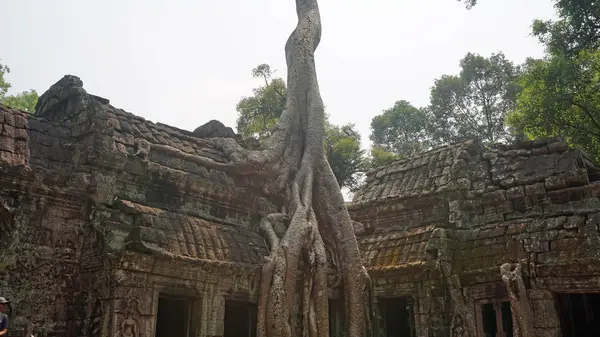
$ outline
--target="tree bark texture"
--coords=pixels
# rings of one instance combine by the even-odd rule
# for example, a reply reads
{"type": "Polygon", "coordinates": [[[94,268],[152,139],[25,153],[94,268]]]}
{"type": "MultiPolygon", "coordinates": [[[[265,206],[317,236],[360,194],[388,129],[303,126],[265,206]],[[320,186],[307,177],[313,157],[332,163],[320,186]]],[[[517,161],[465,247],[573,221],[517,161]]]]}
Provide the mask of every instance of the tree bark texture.
{"type": "Polygon", "coordinates": [[[232,139],[209,139],[213,146],[220,148],[228,158],[227,163],[218,163],[206,158],[194,158],[202,165],[239,175],[260,176],[265,182],[262,191],[264,195],[285,200],[277,204],[282,208],[279,213],[266,215],[261,221],[260,227],[270,248],[270,255],[266,257],[263,267],[258,310],[257,336],[262,337],[329,337],[327,251],[331,252],[337,262],[338,282],[343,288],[346,337],[362,337],[370,335],[370,279],[362,263],[352,221],[349,215],[339,186],[324,153],[324,108],[317,81],[314,54],[321,38],[321,23],[317,0],[296,0],[298,23],[285,45],[285,51],[288,73],[286,107],[264,150],[246,150],[232,139]]]}
{"type": "Polygon", "coordinates": [[[520,264],[513,264],[505,263],[500,268],[502,279],[507,288],[509,296],[512,314],[513,326],[513,333],[515,337],[534,337],[533,320],[533,313],[523,279],[520,264]]]}

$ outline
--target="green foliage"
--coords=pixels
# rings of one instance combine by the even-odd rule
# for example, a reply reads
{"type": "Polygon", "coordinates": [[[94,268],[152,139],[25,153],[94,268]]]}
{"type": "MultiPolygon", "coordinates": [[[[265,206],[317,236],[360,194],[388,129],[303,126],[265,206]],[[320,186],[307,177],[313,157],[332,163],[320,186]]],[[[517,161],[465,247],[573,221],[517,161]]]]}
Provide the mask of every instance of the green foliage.
{"type": "Polygon", "coordinates": [[[28,91],[24,91],[13,95],[6,96],[2,103],[12,108],[17,109],[31,113],[35,113],[35,107],[39,97],[35,90],[32,89],[28,91]]]}
{"type": "Polygon", "coordinates": [[[584,149],[600,161],[600,75],[600,1],[556,0],[555,5],[559,19],[555,21],[546,21],[536,20],[533,25],[533,33],[546,46],[547,56],[540,60],[528,60],[525,64],[521,84],[523,91],[519,97],[516,110],[508,115],[506,121],[513,132],[522,134],[531,139],[552,136],[561,136],[572,146],[584,149]]]}
{"type": "MultiPolygon", "coordinates": [[[[286,100],[286,85],[284,80],[280,78],[274,78],[270,65],[262,64],[252,70],[252,77],[263,79],[264,85],[254,89],[253,96],[242,98],[238,103],[236,108],[238,112],[237,131],[244,137],[252,137],[264,142],[271,135],[271,131],[278,121],[285,108],[286,100]]],[[[360,135],[353,124],[338,126],[332,125],[326,119],[325,132],[325,152],[339,185],[354,190],[358,187],[358,180],[365,167],[364,151],[360,147],[360,135]]]]}
{"type": "Polygon", "coordinates": [[[526,71],[521,80],[523,91],[518,100],[517,109],[507,117],[507,122],[515,132],[522,132],[530,138],[561,136],[572,146],[585,149],[600,160],[600,94],[600,50],[588,51],[579,51],[577,58],[556,55],[544,60],[529,60],[526,67],[526,71]]]}
{"type": "Polygon", "coordinates": [[[364,152],[361,148],[360,141],[361,137],[354,124],[347,124],[340,126],[332,125],[326,120],[325,131],[325,139],[324,143],[326,155],[337,181],[340,186],[348,187],[352,192],[358,188],[360,173],[364,171],[365,163],[364,152]]]}
{"type": "Polygon", "coordinates": [[[554,0],[559,20],[555,21],[550,21],[535,20],[533,26],[533,32],[547,48],[549,53],[553,55],[561,55],[571,57],[576,57],[579,52],[588,49],[598,49],[600,46],[600,1],[564,0],[554,0]]]}
{"type": "Polygon", "coordinates": [[[238,111],[237,128],[238,132],[244,137],[252,137],[264,140],[270,136],[272,128],[274,127],[285,108],[286,98],[286,85],[282,78],[273,78],[273,74],[269,66],[270,65],[262,64],[252,70],[253,77],[264,79],[265,85],[253,89],[253,96],[242,98],[238,103],[236,109],[238,111]]]}
{"type": "Polygon", "coordinates": [[[5,76],[6,74],[10,73],[10,70],[7,66],[0,63],[0,102],[3,100],[11,86],[9,82],[6,81],[5,76]]]}
{"type": "Polygon", "coordinates": [[[431,89],[430,104],[427,108],[418,108],[403,100],[396,102],[394,106],[372,119],[370,140],[374,143],[370,155],[370,166],[379,166],[395,160],[410,157],[427,150],[431,147],[476,138],[486,142],[493,143],[508,140],[509,134],[503,123],[507,112],[514,108],[520,88],[518,81],[521,69],[510,62],[502,53],[492,54],[489,58],[469,53],[460,61],[461,70],[458,75],[444,75],[437,79],[431,89]]]}
{"type": "Polygon", "coordinates": [[[475,54],[469,53],[460,61],[461,71],[459,75],[444,75],[436,81],[431,91],[429,111],[431,124],[430,129],[434,142],[439,143],[451,143],[471,138],[477,138],[485,142],[493,143],[507,140],[508,133],[504,126],[504,119],[507,112],[515,106],[517,94],[520,90],[518,83],[520,70],[501,53],[493,54],[488,58],[475,54]]]}
{"type": "Polygon", "coordinates": [[[383,111],[383,113],[373,118],[371,124],[371,133],[370,138],[373,144],[372,156],[377,156],[377,158],[373,158],[375,164],[383,161],[388,161],[392,158],[409,157],[425,150],[430,146],[430,139],[427,129],[429,123],[428,119],[428,115],[425,109],[415,107],[404,99],[396,102],[393,107],[383,111]]]}
{"type": "Polygon", "coordinates": [[[401,159],[401,157],[392,152],[386,150],[382,148],[377,146],[373,146],[370,151],[370,155],[368,165],[372,168],[381,166],[389,164],[394,161],[401,159]]]}
{"type": "Polygon", "coordinates": [[[31,113],[35,113],[35,106],[39,97],[35,90],[24,91],[13,95],[7,95],[8,91],[11,87],[11,85],[5,78],[6,74],[10,73],[10,69],[6,65],[0,64],[0,103],[4,104],[12,108],[19,109],[31,113]]]}

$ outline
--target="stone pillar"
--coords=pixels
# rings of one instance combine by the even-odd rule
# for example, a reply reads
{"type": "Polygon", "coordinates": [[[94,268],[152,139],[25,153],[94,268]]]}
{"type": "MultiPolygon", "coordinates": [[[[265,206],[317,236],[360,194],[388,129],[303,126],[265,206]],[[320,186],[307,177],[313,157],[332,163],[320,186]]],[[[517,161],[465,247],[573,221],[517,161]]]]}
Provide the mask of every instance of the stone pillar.
{"type": "Polygon", "coordinates": [[[219,288],[217,287],[210,287],[206,292],[204,297],[202,299],[202,311],[201,309],[202,323],[200,329],[200,337],[222,337],[224,333],[225,300],[219,288]]]}
{"type": "Polygon", "coordinates": [[[552,337],[561,337],[559,314],[555,304],[555,296],[551,291],[545,290],[529,290],[533,312],[533,323],[535,336],[552,337]]]}
{"type": "Polygon", "coordinates": [[[416,298],[415,296],[414,311],[415,333],[416,337],[442,337],[447,336],[448,332],[447,323],[445,319],[446,314],[446,300],[438,294],[432,294],[432,288],[440,286],[436,283],[428,280],[418,284],[416,298]]]}
{"type": "Polygon", "coordinates": [[[430,307],[431,295],[429,287],[424,286],[421,281],[417,286],[417,291],[414,308],[415,332],[416,337],[429,337],[429,322],[428,318],[430,314],[430,307]]]}

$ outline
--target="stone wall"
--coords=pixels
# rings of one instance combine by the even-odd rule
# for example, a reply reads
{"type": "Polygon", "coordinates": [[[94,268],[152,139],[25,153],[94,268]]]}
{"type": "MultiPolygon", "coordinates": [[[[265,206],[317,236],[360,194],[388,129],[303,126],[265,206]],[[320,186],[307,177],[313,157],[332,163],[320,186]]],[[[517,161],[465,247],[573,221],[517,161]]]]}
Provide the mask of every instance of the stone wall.
{"type": "MultiPolygon", "coordinates": [[[[276,207],[259,196],[258,190],[264,183],[253,176],[234,176],[204,167],[198,158],[223,161],[222,150],[210,146],[200,135],[236,137],[214,121],[194,133],[151,122],[111,106],[107,100],[87,93],[78,78],[68,75],[41,96],[34,116],[0,105],[0,295],[11,298],[11,336],[34,331],[39,337],[154,336],[160,294],[182,295],[191,300],[192,332],[198,336],[222,336],[226,300],[257,301],[261,259],[268,251],[256,228],[261,217],[274,211],[276,207]]],[[[558,292],[600,292],[600,196],[599,170],[583,152],[571,149],[559,140],[553,139],[488,149],[473,140],[444,147],[369,172],[365,185],[348,206],[352,218],[375,229],[373,233],[358,238],[365,264],[372,277],[375,302],[390,297],[411,297],[415,335],[421,337],[476,336],[478,308],[482,300],[508,300],[524,319],[516,319],[520,336],[560,336],[560,325],[554,297],[558,292]]]]}
{"type": "Polygon", "coordinates": [[[571,149],[558,139],[549,139],[489,149],[470,141],[438,149],[404,162],[400,162],[369,172],[366,184],[349,207],[352,217],[375,227],[375,233],[358,238],[368,269],[373,278],[374,294],[381,297],[410,296],[415,299],[415,316],[417,336],[476,336],[478,327],[474,324],[479,303],[497,299],[509,301],[511,294],[506,284],[520,278],[526,290],[521,296],[525,299],[520,305],[530,312],[531,318],[522,325],[536,336],[560,336],[560,325],[554,299],[556,293],[600,292],[600,231],[600,185],[596,182],[599,170],[583,152],[571,149]],[[500,270],[503,265],[509,270],[520,269],[516,277],[505,281],[500,270]]]}
{"type": "Polygon", "coordinates": [[[63,151],[67,145],[58,140],[66,137],[66,130],[60,127],[53,128],[47,121],[31,120],[29,115],[0,106],[0,119],[2,130],[0,141],[1,191],[2,213],[0,249],[0,283],[3,296],[11,298],[13,302],[11,313],[13,325],[19,329],[27,329],[35,325],[37,331],[52,331],[68,333],[77,322],[77,306],[74,302],[77,294],[80,266],[78,262],[84,238],[82,230],[90,208],[89,196],[86,190],[77,187],[62,168],[65,163],[70,161],[63,151]]]}
{"type": "MultiPolygon", "coordinates": [[[[210,302],[226,296],[256,301],[257,264],[266,253],[266,245],[256,231],[260,217],[275,207],[254,192],[263,183],[251,177],[237,177],[203,167],[196,159],[203,157],[222,162],[222,153],[208,145],[194,133],[147,121],[110,105],[108,100],[86,93],[79,78],[66,76],[40,97],[36,114],[32,115],[0,105],[0,179],[2,183],[0,190],[0,294],[12,300],[11,317],[11,335],[21,335],[25,330],[43,336],[129,336],[151,336],[158,290],[162,287],[210,302]]],[[[213,322],[202,326],[202,335],[218,335],[217,316],[204,313],[213,322]]]]}

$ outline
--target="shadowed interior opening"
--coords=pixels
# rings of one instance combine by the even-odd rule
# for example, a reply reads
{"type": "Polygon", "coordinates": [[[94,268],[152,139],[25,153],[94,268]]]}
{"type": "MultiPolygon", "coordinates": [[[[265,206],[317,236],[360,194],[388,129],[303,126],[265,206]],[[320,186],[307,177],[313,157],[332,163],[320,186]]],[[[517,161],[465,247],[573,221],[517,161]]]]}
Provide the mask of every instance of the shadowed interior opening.
{"type": "Polygon", "coordinates": [[[592,294],[585,294],[559,294],[557,298],[562,334],[563,337],[595,337],[600,336],[600,294],[596,293],[592,294]]]}
{"type": "Polygon", "coordinates": [[[497,300],[492,302],[480,304],[477,323],[480,327],[478,330],[478,337],[513,337],[512,313],[509,301],[499,301],[497,300]]]}
{"type": "Polygon", "coordinates": [[[224,337],[256,337],[257,313],[257,304],[239,301],[227,300],[225,304],[224,333],[224,337]]]}
{"type": "Polygon", "coordinates": [[[344,317],[344,303],[343,299],[330,299],[328,304],[329,310],[329,333],[330,337],[343,337],[345,324],[344,317]]]}
{"type": "Polygon", "coordinates": [[[189,324],[190,320],[191,303],[190,300],[182,297],[172,296],[161,294],[158,301],[158,311],[156,321],[156,337],[189,337],[190,328],[189,324]]]}
{"type": "Polygon", "coordinates": [[[391,337],[414,337],[415,335],[412,298],[407,297],[399,297],[395,298],[380,298],[378,301],[378,305],[380,321],[379,324],[380,336],[391,337]]]}

